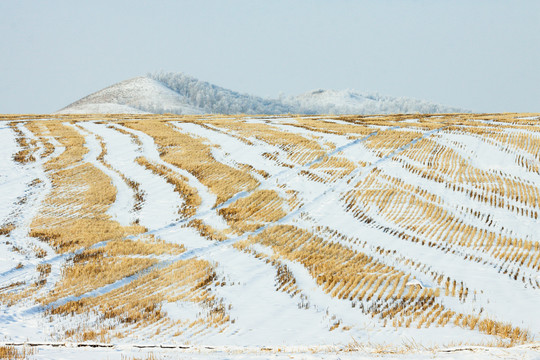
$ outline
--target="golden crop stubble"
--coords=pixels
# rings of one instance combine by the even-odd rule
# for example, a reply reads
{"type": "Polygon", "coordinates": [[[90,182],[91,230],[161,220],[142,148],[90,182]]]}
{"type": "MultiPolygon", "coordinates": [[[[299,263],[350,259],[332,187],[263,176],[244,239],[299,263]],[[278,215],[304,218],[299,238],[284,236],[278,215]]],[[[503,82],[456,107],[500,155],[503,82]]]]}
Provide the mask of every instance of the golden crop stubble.
{"type": "MultiPolygon", "coordinates": [[[[370,175],[361,182],[357,184],[356,189],[351,191],[344,197],[347,209],[353,212],[355,217],[360,218],[364,216],[365,212],[374,211],[380,216],[403,229],[415,232],[419,236],[426,240],[429,246],[436,246],[444,250],[449,251],[459,246],[461,251],[466,253],[472,258],[476,258],[476,251],[480,250],[495,258],[510,260],[528,266],[535,266],[532,260],[538,251],[529,240],[517,239],[499,235],[496,244],[498,251],[491,249],[492,241],[485,242],[480,239],[487,237],[494,240],[497,234],[492,231],[481,229],[471,224],[469,220],[465,221],[461,216],[446,209],[444,200],[440,197],[421,188],[405,183],[402,179],[391,176],[375,169],[370,175]],[[501,251],[500,245],[504,246],[505,251],[501,251]],[[363,210],[358,206],[359,202],[363,206],[363,210]],[[471,248],[470,252],[462,247],[471,248]],[[507,253],[507,248],[513,251],[507,253]]],[[[484,218],[469,208],[470,213],[480,221],[484,218]]]]}
{"type": "Polygon", "coordinates": [[[34,134],[39,134],[41,135],[36,135],[43,146],[44,150],[39,157],[44,158],[50,155],[54,152],[55,146],[42,134],[50,134],[43,124],[36,121],[30,121],[25,123],[25,126],[34,134]]]}
{"type": "Polygon", "coordinates": [[[213,227],[207,224],[201,219],[191,219],[187,225],[189,227],[193,228],[198,231],[201,236],[209,239],[215,241],[224,241],[228,239],[227,235],[230,229],[227,229],[223,231],[214,229],[213,227]]]}
{"type": "Polygon", "coordinates": [[[9,237],[11,232],[15,229],[15,225],[11,223],[7,223],[1,226],[0,227],[0,235],[2,235],[8,237],[9,237]]]}
{"type": "Polygon", "coordinates": [[[50,310],[51,314],[77,314],[93,312],[99,315],[99,321],[104,321],[111,318],[116,319],[122,324],[136,324],[140,326],[149,325],[166,318],[166,313],[162,311],[161,306],[163,302],[189,301],[198,304],[203,308],[207,308],[207,313],[200,314],[200,319],[209,326],[216,326],[229,320],[227,315],[217,316],[220,308],[219,301],[212,293],[210,287],[217,277],[211,264],[203,260],[189,259],[176,261],[172,264],[162,268],[157,268],[135,279],[128,284],[103,295],[69,302],[50,310]]]}
{"type": "MultiPolygon", "coordinates": [[[[374,273],[381,279],[392,278],[397,274],[404,275],[396,270],[377,262],[372,258],[333,242],[327,242],[307,231],[288,225],[277,225],[267,229],[255,236],[250,237],[250,241],[260,243],[273,249],[276,254],[289,260],[302,263],[312,275],[319,285],[324,287],[325,291],[341,298],[348,298],[356,287],[352,284],[359,284],[361,279],[374,273]]],[[[371,288],[372,296],[377,293],[378,298],[383,296],[382,292],[376,292],[376,288],[371,288]]],[[[367,291],[370,287],[363,288],[367,291]]]]}
{"type": "Polygon", "coordinates": [[[413,306],[420,301],[430,307],[438,293],[430,289],[418,296],[418,289],[411,297],[410,292],[403,296],[403,289],[396,293],[399,283],[403,288],[408,277],[402,272],[380,263],[371,257],[345,247],[338,243],[328,242],[304,230],[286,225],[278,225],[267,229],[255,236],[250,237],[248,242],[258,242],[266,246],[271,247],[276,255],[285,259],[301,263],[310,273],[322,289],[332,296],[351,301],[355,304],[359,301],[365,313],[370,313],[374,316],[380,313],[382,317],[390,316],[391,318],[413,306]]]}
{"type": "Polygon", "coordinates": [[[84,137],[71,127],[54,121],[48,121],[43,124],[50,132],[66,149],[63,153],[45,163],[44,166],[53,186],[52,190],[44,201],[38,214],[34,219],[31,225],[31,235],[48,242],[60,252],[72,251],[84,247],[88,247],[103,240],[121,239],[128,235],[144,232],[145,228],[138,226],[132,226],[124,227],[112,220],[105,212],[116,199],[116,190],[109,177],[95,167],[88,163],[82,163],[83,156],[87,153],[84,137]]]}
{"type": "MultiPolygon", "coordinates": [[[[426,288],[422,290],[419,286],[409,286],[409,292],[403,295],[404,285],[409,277],[404,274],[377,262],[373,259],[344,247],[336,243],[328,243],[303,230],[291,226],[279,225],[264,230],[260,235],[250,237],[243,246],[247,247],[251,242],[258,242],[272,248],[276,254],[289,260],[298,262],[304,265],[318,283],[325,291],[333,296],[344,298],[351,296],[350,300],[356,299],[374,301],[368,311],[374,315],[378,314],[392,318],[398,316],[408,318],[406,322],[398,321],[393,324],[410,326],[412,320],[419,319],[418,327],[429,326],[433,323],[446,324],[454,314],[447,311],[442,304],[434,302],[436,298],[440,295],[440,291],[426,288]],[[387,288],[393,283],[390,293],[396,296],[386,295],[387,288]],[[396,290],[399,282],[402,288],[396,295],[396,290]],[[388,284],[379,289],[384,280],[388,284]],[[379,303],[382,299],[386,304],[379,303]]],[[[479,331],[496,335],[514,342],[520,342],[529,337],[528,333],[516,327],[492,326],[489,331],[480,317],[476,317],[476,321],[473,328],[479,331]]],[[[472,326],[468,323],[461,326],[472,326]]]]}
{"type": "Polygon", "coordinates": [[[134,239],[113,240],[98,249],[86,250],[73,256],[73,263],[63,269],[62,274],[62,279],[48,295],[39,301],[46,304],[65,296],[78,296],[92,290],[138,273],[159,262],[154,256],[165,255],[178,255],[184,252],[185,248],[181,245],[167,243],[151,235],[147,235],[134,239]]]}
{"type": "Polygon", "coordinates": [[[252,190],[260,183],[247,172],[236,169],[215,160],[211,152],[211,146],[206,144],[204,139],[195,137],[185,134],[162,121],[148,121],[133,121],[121,123],[126,127],[141,131],[151,136],[159,147],[161,158],[165,161],[189,172],[218,196],[215,205],[221,204],[238,192],[252,190]]]}
{"type": "Polygon", "coordinates": [[[321,161],[314,164],[310,166],[310,170],[318,170],[324,172],[328,177],[325,182],[327,181],[332,182],[344,177],[352,172],[356,168],[356,164],[346,158],[339,156],[325,156],[321,161]]]}
{"type": "Polygon", "coordinates": [[[102,253],[98,253],[98,255],[86,257],[87,261],[83,261],[72,264],[70,264],[62,270],[62,278],[48,295],[39,301],[44,304],[49,304],[63,297],[74,296],[76,297],[114,282],[137,273],[157,263],[157,259],[141,258],[104,257],[102,253]]]}
{"type": "Polygon", "coordinates": [[[277,192],[273,190],[258,190],[248,196],[237,200],[225,208],[220,209],[218,213],[226,220],[233,229],[239,232],[253,231],[268,223],[274,222],[286,216],[286,214],[283,209],[283,201],[279,196],[277,192]]]}
{"type": "MultiPolygon", "coordinates": [[[[16,135],[15,139],[18,145],[21,149],[13,155],[13,160],[22,164],[35,161],[34,153],[36,152],[37,148],[37,144],[35,140],[27,138],[23,131],[18,128],[16,122],[11,122],[8,124],[12,130],[16,135]]],[[[26,124],[21,125],[25,126],[26,124]]]]}
{"type": "MultiPolygon", "coordinates": [[[[504,174],[485,170],[474,167],[471,163],[452,148],[437,143],[433,140],[424,138],[403,153],[397,160],[401,162],[406,169],[424,178],[445,184],[445,186],[464,193],[477,200],[499,207],[504,207],[508,209],[536,219],[538,215],[538,211],[526,207],[537,207],[540,197],[540,190],[534,185],[504,174]],[[525,208],[514,207],[508,200],[513,200],[521,203],[525,208]],[[413,162],[407,161],[407,159],[415,160],[413,162]],[[430,154],[429,158],[425,154],[430,154]]],[[[466,128],[459,131],[470,131],[466,128]]],[[[445,133],[453,133],[450,129],[445,133]]]]}
{"type": "Polygon", "coordinates": [[[296,126],[313,131],[346,136],[350,139],[354,139],[364,137],[375,131],[374,129],[364,125],[351,122],[347,124],[335,122],[330,120],[320,119],[295,118],[295,123],[291,123],[290,125],[296,126]]]}
{"type": "Polygon", "coordinates": [[[404,146],[421,137],[423,133],[417,130],[398,130],[389,129],[380,131],[375,135],[371,137],[364,143],[367,148],[371,149],[380,157],[386,156],[403,146],[404,146]]]}
{"type": "Polygon", "coordinates": [[[301,292],[299,291],[296,280],[293,273],[288,266],[281,261],[277,256],[273,256],[256,251],[252,246],[252,241],[248,240],[241,240],[233,244],[233,247],[257,258],[272,266],[276,269],[276,290],[290,294],[292,297],[301,292]]]}
{"type": "Polygon", "coordinates": [[[180,210],[180,213],[187,218],[196,214],[197,209],[201,203],[201,199],[196,189],[190,186],[187,178],[174,172],[165,166],[154,163],[143,157],[139,157],[136,159],[137,163],[156,174],[165,178],[167,182],[174,186],[174,190],[184,199],[184,203],[180,210]]]}
{"type": "Polygon", "coordinates": [[[34,348],[25,346],[20,349],[14,346],[0,346],[0,358],[8,360],[17,359],[26,359],[35,354],[36,354],[36,350],[34,348]]]}
{"type": "MultiPolygon", "coordinates": [[[[53,121],[47,121],[32,128],[40,137],[46,128],[66,149],[60,156],[49,160],[43,165],[52,184],[52,189],[43,202],[38,214],[32,221],[30,235],[47,242],[58,252],[65,253],[87,248],[104,241],[120,241],[127,236],[144,232],[146,229],[140,226],[122,226],[107,215],[106,211],[116,199],[116,190],[107,176],[91,164],[82,162],[84,154],[88,151],[84,146],[84,137],[72,127],[53,121]]],[[[40,302],[49,303],[65,296],[77,296],[133,274],[154,264],[156,259],[120,257],[112,251],[105,257],[101,251],[97,253],[93,250],[86,250],[75,257],[79,260],[73,264],[68,263],[63,270],[61,278],[51,293],[42,296],[40,302]],[[84,256],[88,256],[88,261],[83,261],[84,256]]]]}
{"type": "Polygon", "coordinates": [[[168,243],[163,240],[154,238],[154,235],[144,235],[134,239],[110,240],[106,245],[100,248],[103,251],[110,255],[118,256],[141,255],[179,255],[185,251],[185,247],[180,244],[168,243]]]}
{"type": "Polygon", "coordinates": [[[300,165],[304,165],[324,155],[325,152],[317,141],[295,133],[282,130],[270,124],[252,123],[246,121],[242,119],[227,118],[212,121],[212,125],[232,131],[245,138],[253,137],[268,144],[275,146],[286,152],[289,160],[300,165]]]}
{"type": "MultiPolygon", "coordinates": [[[[512,211],[517,210],[507,203],[508,199],[521,202],[526,207],[536,207],[539,196],[539,189],[532,185],[507,176],[503,176],[475,168],[454,151],[425,138],[402,154],[429,167],[422,168],[407,164],[407,169],[431,180],[436,180],[437,172],[444,177],[437,182],[445,182],[445,186],[454,191],[461,191],[476,200],[492,204],[493,206],[504,207],[512,211]],[[425,153],[431,153],[431,157],[424,157],[425,153]],[[473,190],[468,190],[466,186],[474,186],[473,190]],[[493,203],[493,197],[498,199],[493,203]],[[446,182],[445,178],[450,180],[446,182]]],[[[455,223],[451,227],[453,234],[448,238],[452,241],[457,242],[462,246],[483,246],[487,244],[470,237],[491,237],[497,234],[485,230],[479,231],[475,228],[464,224],[457,219],[443,211],[442,217],[439,211],[437,223],[444,218],[443,226],[448,227],[450,223],[455,223]]],[[[501,243],[511,245],[512,249],[516,249],[513,260],[523,265],[528,260],[527,266],[531,265],[531,261],[538,249],[534,248],[529,240],[515,239],[497,241],[497,246],[501,243]],[[517,248],[524,250],[517,256],[517,248]]],[[[523,207],[517,209],[523,216],[537,217],[537,212],[523,207]]],[[[470,209],[471,214],[481,220],[486,221],[478,211],[470,209]]],[[[496,253],[494,249],[493,256],[499,258],[506,257],[505,251],[496,253]]],[[[491,244],[487,242],[488,247],[481,251],[490,251],[491,244]]],[[[460,131],[467,133],[468,129],[460,129],[460,131]]]]}

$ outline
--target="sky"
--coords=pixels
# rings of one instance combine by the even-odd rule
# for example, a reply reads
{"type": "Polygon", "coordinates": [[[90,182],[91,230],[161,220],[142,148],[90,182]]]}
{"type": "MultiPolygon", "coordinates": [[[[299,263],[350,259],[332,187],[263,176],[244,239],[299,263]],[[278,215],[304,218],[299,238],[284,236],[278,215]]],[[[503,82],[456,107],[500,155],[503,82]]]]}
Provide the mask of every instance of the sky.
{"type": "Polygon", "coordinates": [[[296,0],[134,1],[101,0],[85,1],[59,1],[0,0],[0,113],[46,113],[53,112],[91,93],[117,82],[156,71],[181,72],[226,88],[265,97],[277,97],[281,94],[294,95],[316,89],[347,89],[423,99],[478,112],[540,112],[540,1],[502,0],[449,1],[441,0],[296,0]]]}

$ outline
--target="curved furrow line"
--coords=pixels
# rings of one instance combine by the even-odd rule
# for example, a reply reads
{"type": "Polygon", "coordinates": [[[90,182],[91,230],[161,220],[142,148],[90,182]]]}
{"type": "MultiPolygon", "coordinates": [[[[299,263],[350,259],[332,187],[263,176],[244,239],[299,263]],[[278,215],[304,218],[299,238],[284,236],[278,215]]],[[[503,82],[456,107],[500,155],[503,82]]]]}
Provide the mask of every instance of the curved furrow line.
{"type": "MultiPolygon", "coordinates": [[[[287,169],[264,181],[257,187],[249,191],[243,191],[235,195],[223,203],[210,209],[202,210],[192,217],[171,223],[163,227],[149,231],[145,234],[151,234],[155,235],[162,231],[169,230],[175,227],[188,223],[193,220],[200,219],[208,220],[208,217],[213,215],[218,211],[227,207],[236,201],[246,198],[251,195],[256,191],[262,188],[271,187],[277,183],[288,183],[292,177],[297,177],[299,172],[324,159],[324,155],[305,165],[296,167],[292,169],[287,169]]],[[[364,138],[355,140],[348,144],[334,150],[330,153],[333,155],[362,143],[366,141],[378,132],[374,132],[364,138]]],[[[415,141],[378,160],[367,169],[370,170],[380,164],[404,150],[417,141],[415,141]]],[[[356,176],[363,169],[355,169],[345,181],[339,183],[346,183],[356,176]]],[[[145,134],[137,134],[143,138],[150,137],[145,134]]],[[[156,149],[153,149],[153,152],[159,156],[156,149]]],[[[147,144],[150,144],[149,139],[146,139],[147,144]]],[[[125,128],[128,132],[132,129],[125,128]]],[[[137,130],[131,130],[135,133],[137,130]]],[[[171,168],[176,171],[175,167],[171,168]]],[[[316,202],[318,198],[313,201],[316,202]]],[[[431,134],[430,132],[427,136],[431,134]]]]}
{"type": "Polygon", "coordinates": [[[189,219],[180,220],[178,223],[183,223],[189,221],[193,218],[195,218],[201,214],[207,214],[211,209],[216,200],[216,195],[210,192],[206,186],[201,183],[195,176],[188,172],[162,160],[158,152],[158,148],[153,139],[153,138],[141,131],[135,130],[119,124],[110,124],[115,128],[120,129],[124,132],[127,132],[137,137],[140,141],[142,150],[139,154],[142,156],[155,163],[166,167],[172,171],[188,178],[189,185],[196,189],[202,201],[200,206],[197,210],[197,215],[189,219]]]}
{"type": "MultiPolygon", "coordinates": [[[[29,236],[30,230],[30,224],[37,213],[40,205],[50,191],[52,186],[43,168],[43,164],[52,158],[56,157],[62,150],[58,150],[43,156],[45,149],[39,138],[26,128],[23,123],[18,123],[17,127],[24,136],[34,142],[36,147],[34,154],[35,161],[24,163],[17,169],[8,170],[6,173],[18,173],[20,169],[28,180],[19,184],[25,187],[24,192],[18,197],[18,201],[14,204],[17,208],[3,221],[8,221],[13,227],[9,234],[10,240],[15,246],[23,251],[25,255],[22,264],[34,268],[44,259],[46,260],[56,255],[55,251],[49,246],[29,236]]],[[[6,187],[11,192],[12,188],[6,187]]]]}
{"type": "MultiPolygon", "coordinates": [[[[537,316],[531,317],[533,310],[540,299],[540,294],[537,290],[526,287],[503,274],[493,267],[465,259],[461,256],[449,252],[444,254],[438,249],[394,235],[383,230],[386,228],[397,229],[397,232],[407,234],[409,239],[416,235],[406,229],[402,229],[371,212],[370,217],[374,220],[369,224],[360,222],[349,212],[345,211],[342,205],[330,206],[325,217],[314,215],[313,221],[321,226],[326,226],[332,229],[346,229],[345,234],[351,238],[363,233],[360,239],[366,242],[366,246],[380,247],[414,260],[418,263],[426,266],[432,271],[458,281],[463,281],[469,288],[469,298],[471,302],[461,305],[457,300],[446,304],[455,306],[459,309],[479,312],[482,308],[486,314],[494,319],[511,322],[535,332],[540,331],[537,325],[540,320],[537,316]],[[348,227],[342,227],[345,222],[348,227]],[[374,224],[383,225],[380,228],[374,224]],[[529,311],[522,312],[523,308],[529,311]]],[[[419,279],[435,287],[435,281],[428,276],[419,279]]]]}
{"type": "Polygon", "coordinates": [[[183,202],[179,195],[175,193],[173,187],[161,177],[148,170],[136,162],[136,157],[147,154],[145,145],[143,146],[144,152],[139,152],[138,146],[132,142],[130,137],[104,125],[90,122],[78,124],[102,138],[107,151],[103,156],[103,161],[110,165],[116,173],[101,165],[109,173],[119,182],[124,190],[131,195],[117,210],[118,216],[130,215],[124,220],[131,223],[137,219],[139,224],[151,230],[162,227],[177,220],[179,216],[179,210],[183,202]],[[144,200],[139,204],[139,208],[134,212],[137,191],[144,193],[144,200]],[[120,174],[137,184],[135,189],[131,188],[120,174]]]}
{"type": "MultiPolygon", "coordinates": [[[[264,225],[254,231],[246,232],[242,235],[230,238],[220,242],[212,242],[205,246],[192,249],[185,252],[172,259],[157,264],[145,270],[138,272],[131,276],[118,281],[77,297],[72,297],[65,299],[61,299],[47,307],[48,308],[59,306],[71,301],[76,301],[88,297],[102,295],[129,283],[140,276],[153,270],[162,268],[181,260],[191,259],[196,257],[200,257],[204,254],[222,247],[226,247],[251,236],[259,234],[270,227],[279,224],[284,224],[305,212],[311,212],[326,199],[334,197],[335,198],[349,187],[351,183],[355,183],[368,174],[371,169],[391,159],[417,142],[420,139],[416,139],[403,146],[377,161],[366,169],[357,169],[352,173],[334,185],[332,189],[328,189],[308,203],[293,211],[276,221],[264,225]]],[[[168,232],[173,228],[186,221],[183,221],[158,229],[144,233],[162,237],[162,233],[168,232]]],[[[422,138],[430,136],[441,129],[437,129],[424,133],[422,138]]]]}
{"type": "Polygon", "coordinates": [[[107,166],[108,164],[104,159],[107,149],[106,145],[101,143],[93,132],[86,130],[86,123],[80,123],[76,125],[71,125],[85,137],[85,146],[90,150],[84,157],[83,162],[87,162],[91,164],[107,175],[111,180],[113,185],[116,189],[116,194],[114,203],[108,208],[107,213],[116,221],[124,226],[128,226],[134,223],[135,219],[135,215],[130,211],[133,209],[135,201],[135,195],[133,191],[120,175],[117,171],[107,166]]]}
{"type": "MultiPolygon", "coordinates": [[[[523,137],[510,137],[474,119],[482,116],[447,115],[434,119],[421,115],[375,116],[328,121],[328,128],[312,119],[279,118],[167,117],[69,117],[51,121],[22,122],[9,129],[26,139],[10,150],[24,165],[5,165],[29,172],[39,163],[52,190],[28,222],[36,243],[50,244],[58,251],[0,272],[0,283],[9,286],[20,280],[27,283],[17,288],[0,289],[3,304],[0,331],[19,341],[20,324],[32,323],[24,333],[36,339],[60,331],[59,339],[109,336],[123,342],[143,337],[155,342],[181,339],[199,343],[252,345],[289,343],[316,344],[345,341],[349,337],[396,343],[405,336],[440,343],[463,341],[521,343],[540,333],[535,308],[540,299],[540,240],[536,234],[538,195],[533,191],[535,162],[510,146],[523,137]],[[63,144],[68,156],[59,155],[63,144]]],[[[502,120],[490,126],[525,130],[531,124],[496,115],[486,115],[487,121],[502,120]]],[[[14,226],[0,228],[0,240],[25,236],[14,226]]],[[[16,206],[22,210],[38,196],[30,195],[16,206]]],[[[530,151],[536,146],[533,140],[517,146],[530,151]]],[[[39,179],[35,191],[45,191],[39,179]]],[[[22,216],[8,211],[9,218],[22,216]]]]}

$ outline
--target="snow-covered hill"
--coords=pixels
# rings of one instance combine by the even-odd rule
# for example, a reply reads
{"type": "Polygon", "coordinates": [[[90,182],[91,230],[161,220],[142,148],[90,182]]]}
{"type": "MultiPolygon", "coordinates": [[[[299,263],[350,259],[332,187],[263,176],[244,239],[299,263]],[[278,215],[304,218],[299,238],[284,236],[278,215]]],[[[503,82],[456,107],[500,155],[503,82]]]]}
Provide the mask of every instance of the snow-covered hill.
{"type": "Polygon", "coordinates": [[[126,80],[113,85],[85,97],[60,110],[58,113],[159,113],[161,109],[174,113],[183,114],[198,114],[203,112],[199,109],[189,105],[189,100],[179,93],[172,90],[160,82],[148,77],[138,77],[132,79],[126,80]]]}
{"type": "Polygon", "coordinates": [[[286,103],[297,109],[296,113],[307,114],[380,114],[403,113],[440,113],[467,112],[462,109],[445,106],[421,100],[403,97],[394,97],[381,95],[377,93],[363,93],[352,90],[340,90],[342,91],[320,89],[302,94],[298,96],[285,99],[286,103]]]}
{"type": "Polygon", "coordinates": [[[267,99],[226,89],[197,79],[181,73],[156,73],[143,77],[139,77],[120,82],[83,98],[60,110],[59,113],[155,113],[196,114],[214,113],[227,114],[280,114],[287,113],[310,114],[344,114],[433,113],[467,112],[462,109],[435,104],[427,101],[408,98],[384,96],[376,93],[363,93],[352,90],[318,90],[305,93],[298,96],[284,97],[277,99],[267,99]]]}

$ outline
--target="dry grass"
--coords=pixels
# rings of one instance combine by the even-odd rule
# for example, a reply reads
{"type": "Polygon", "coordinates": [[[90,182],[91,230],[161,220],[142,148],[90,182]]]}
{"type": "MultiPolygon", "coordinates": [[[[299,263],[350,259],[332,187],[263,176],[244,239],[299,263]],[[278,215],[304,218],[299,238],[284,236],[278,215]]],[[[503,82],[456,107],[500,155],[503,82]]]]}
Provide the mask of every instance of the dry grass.
{"type": "Polygon", "coordinates": [[[16,135],[16,141],[18,145],[21,149],[17,153],[13,155],[13,159],[17,162],[22,164],[35,161],[34,153],[37,149],[35,140],[29,139],[26,136],[23,131],[18,128],[17,123],[12,122],[8,124],[16,135]]]}
{"type": "Polygon", "coordinates": [[[31,235],[47,242],[58,251],[67,252],[89,247],[101,241],[122,239],[129,235],[146,231],[143,227],[137,226],[124,227],[112,220],[104,213],[114,202],[116,198],[116,190],[107,176],[91,164],[82,162],[83,157],[88,151],[84,145],[84,137],[70,126],[51,121],[47,121],[35,127],[39,129],[44,126],[66,149],[60,156],[50,159],[44,166],[54,187],[43,203],[39,213],[31,225],[31,235]]]}
{"type": "MultiPolygon", "coordinates": [[[[343,157],[337,156],[332,156],[330,157],[324,157],[321,161],[314,164],[310,166],[310,170],[315,171],[321,172],[326,175],[325,179],[321,181],[325,183],[329,182],[333,182],[342,178],[351,173],[358,165],[347,159],[343,157]]],[[[359,164],[364,166],[368,164],[366,164],[359,164]]]]}
{"type": "Polygon", "coordinates": [[[192,217],[196,212],[201,203],[201,199],[196,190],[188,184],[189,179],[179,174],[174,172],[167,167],[160,164],[156,164],[143,157],[138,157],[136,160],[138,164],[155,173],[165,178],[167,182],[174,186],[174,190],[184,199],[184,203],[179,211],[185,218],[192,217]]]}
{"type": "Polygon", "coordinates": [[[170,323],[166,314],[161,309],[162,302],[190,301],[201,304],[206,311],[200,314],[200,321],[210,326],[219,326],[230,320],[219,300],[212,294],[210,288],[217,278],[212,266],[208,262],[201,260],[180,260],[166,267],[156,269],[142,275],[128,284],[103,295],[69,302],[64,305],[51,309],[50,314],[77,314],[95,312],[103,322],[109,319],[116,319],[122,324],[129,324],[143,326],[165,320],[170,323]]]}
{"type": "Polygon", "coordinates": [[[365,125],[352,122],[346,124],[324,119],[317,119],[297,117],[293,123],[289,125],[297,126],[315,132],[333,134],[344,136],[350,139],[362,138],[376,131],[372,128],[365,125]]]}
{"type": "Polygon", "coordinates": [[[29,355],[30,356],[36,354],[36,350],[30,347],[22,347],[22,349],[12,346],[0,346],[0,359],[9,359],[7,360],[16,359],[27,359],[29,355]]]}
{"type": "Polygon", "coordinates": [[[124,122],[123,125],[133,129],[141,131],[153,137],[155,142],[159,145],[161,158],[165,161],[182,169],[186,170],[196,177],[200,182],[206,186],[217,195],[216,205],[220,204],[239,192],[253,189],[260,183],[247,172],[236,169],[216,161],[212,155],[210,146],[206,144],[205,139],[193,137],[176,130],[172,127],[161,121],[143,121],[137,122],[133,121],[131,122],[124,122]]]}
{"type": "MultiPolygon", "coordinates": [[[[89,163],[81,162],[87,151],[84,139],[73,127],[52,121],[42,122],[33,123],[31,130],[36,132],[37,137],[43,140],[46,129],[48,136],[54,136],[66,149],[61,155],[46,162],[44,166],[53,186],[52,190],[44,201],[38,214],[32,221],[30,235],[50,244],[57,252],[66,253],[88,248],[100,242],[114,241],[104,250],[84,250],[74,258],[73,264],[68,264],[64,267],[61,279],[50,293],[40,298],[40,302],[47,304],[67,296],[78,296],[136,273],[156,263],[156,259],[124,257],[126,246],[133,246],[135,252],[139,248],[149,250],[156,247],[162,248],[161,253],[173,250],[172,246],[156,243],[150,244],[131,241],[122,245],[118,244],[127,236],[143,232],[147,229],[137,225],[125,227],[112,220],[105,212],[116,199],[116,190],[107,176],[89,163]]],[[[32,285],[24,292],[19,292],[17,296],[34,294],[41,286],[32,285]]],[[[40,279],[36,284],[41,285],[46,282],[47,272],[41,271],[40,279]]],[[[175,254],[183,249],[174,249],[175,254]]]]}
{"type": "Polygon", "coordinates": [[[220,119],[212,120],[212,125],[221,128],[247,139],[254,138],[276,147],[286,152],[288,160],[299,165],[304,165],[324,155],[326,153],[315,139],[309,139],[305,136],[282,130],[270,124],[251,123],[241,118],[224,118],[220,119]]]}
{"type": "MultiPolygon", "coordinates": [[[[457,313],[447,310],[437,299],[440,295],[439,289],[425,288],[415,285],[407,285],[409,276],[366,255],[343,246],[336,242],[328,242],[304,230],[290,226],[280,225],[266,229],[258,235],[250,237],[247,241],[237,244],[238,248],[248,252],[250,244],[257,243],[270,247],[276,256],[302,264],[311,274],[321,288],[331,296],[351,301],[364,312],[392,321],[393,326],[408,327],[414,322],[417,328],[429,327],[433,324],[446,325],[457,313]]],[[[521,343],[531,340],[530,333],[517,327],[483,318],[479,316],[468,315],[465,319],[472,319],[457,324],[463,327],[498,336],[513,343],[521,343]]]]}
{"type": "Polygon", "coordinates": [[[93,290],[122,279],[133,275],[157,263],[156,259],[138,258],[104,257],[100,251],[86,251],[79,255],[79,260],[64,268],[62,274],[62,280],[56,284],[55,288],[44,298],[39,301],[44,304],[49,304],[64,297],[73,296],[77,297],[93,290]]]}
{"type": "Polygon", "coordinates": [[[383,264],[378,263],[372,258],[347,248],[337,243],[327,243],[322,239],[304,230],[290,226],[279,225],[264,230],[261,234],[250,238],[248,244],[258,242],[273,249],[274,253],[283,258],[301,263],[314,277],[317,282],[324,290],[332,295],[342,299],[359,300],[365,299],[370,300],[375,297],[381,299],[384,295],[388,296],[386,287],[380,287],[383,281],[389,281],[395,285],[391,287],[395,292],[396,285],[404,274],[383,264]]]}
{"type": "Polygon", "coordinates": [[[160,239],[156,239],[153,235],[146,235],[144,236],[140,236],[137,240],[127,239],[109,241],[104,247],[100,248],[103,252],[110,256],[148,255],[178,255],[184,252],[185,248],[183,245],[168,243],[160,239]]]}
{"type": "Polygon", "coordinates": [[[370,137],[365,143],[366,147],[373,150],[379,157],[387,156],[401,147],[411,143],[413,140],[418,139],[422,136],[422,132],[415,130],[404,130],[400,129],[396,130],[389,129],[380,131],[374,136],[370,137]]]}
{"type": "Polygon", "coordinates": [[[408,170],[430,180],[442,183],[448,183],[453,189],[465,193],[471,197],[494,206],[505,208],[534,218],[538,218],[538,211],[529,208],[529,206],[536,207],[540,204],[540,191],[535,185],[497,171],[488,171],[476,168],[466,159],[461,156],[454,150],[429,139],[423,139],[404,153],[401,161],[408,170]],[[510,202],[521,202],[524,206],[515,206],[510,202]],[[413,160],[412,164],[407,159],[413,160]]]}
{"type": "Polygon", "coordinates": [[[257,190],[247,197],[237,200],[225,208],[220,209],[218,213],[226,219],[232,229],[240,233],[254,231],[267,223],[275,222],[286,215],[283,209],[283,202],[275,190],[257,190]]]}
{"type": "Polygon", "coordinates": [[[199,219],[194,219],[189,222],[187,226],[191,227],[197,230],[201,236],[214,241],[223,241],[227,239],[227,235],[224,231],[220,231],[215,229],[201,220],[199,219]]]}
{"type": "Polygon", "coordinates": [[[5,224],[0,227],[0,235],[2,235],[8,237],[10,236],[10,234],[15,228],[14,224],[8,223],[9,224],[5,224]]]}

